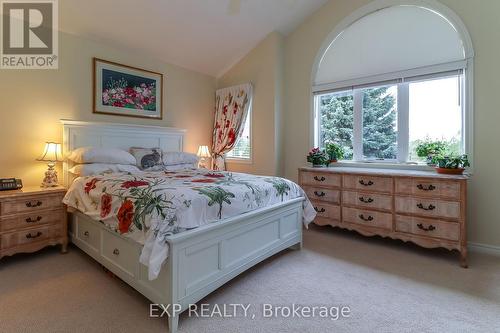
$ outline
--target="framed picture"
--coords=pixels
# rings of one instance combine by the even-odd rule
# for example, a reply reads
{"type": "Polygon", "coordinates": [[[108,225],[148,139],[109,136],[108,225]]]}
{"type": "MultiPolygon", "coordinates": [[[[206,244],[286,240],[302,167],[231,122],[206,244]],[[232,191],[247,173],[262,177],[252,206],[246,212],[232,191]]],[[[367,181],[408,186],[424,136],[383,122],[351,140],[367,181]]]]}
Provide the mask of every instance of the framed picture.
{"type": "Polygon", "coordinates": [[[94,74],[93,72],[94,84],[94,113],[108,114],[144,118],[162,119],[162,110],[163,74],[112,62],[96,58],[94,57],[93,62],[94,74]]]}

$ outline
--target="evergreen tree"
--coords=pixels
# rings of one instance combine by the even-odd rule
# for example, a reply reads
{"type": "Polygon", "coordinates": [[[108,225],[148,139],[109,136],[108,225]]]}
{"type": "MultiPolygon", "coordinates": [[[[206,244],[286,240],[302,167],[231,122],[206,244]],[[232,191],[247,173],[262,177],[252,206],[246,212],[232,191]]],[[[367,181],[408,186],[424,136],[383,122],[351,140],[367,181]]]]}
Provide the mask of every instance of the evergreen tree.
{"type": "Polygon", "coordinates": [[[320,101],[321,119],[321,137],[320,139],[322,143],[329,142],[334,142],[344,147],[345,153],[344,159],[352,159],[353,153],[352,147],[353,125],[353,95],[339,96],[337,95],[327,95],[322,97],[320,101]]]}

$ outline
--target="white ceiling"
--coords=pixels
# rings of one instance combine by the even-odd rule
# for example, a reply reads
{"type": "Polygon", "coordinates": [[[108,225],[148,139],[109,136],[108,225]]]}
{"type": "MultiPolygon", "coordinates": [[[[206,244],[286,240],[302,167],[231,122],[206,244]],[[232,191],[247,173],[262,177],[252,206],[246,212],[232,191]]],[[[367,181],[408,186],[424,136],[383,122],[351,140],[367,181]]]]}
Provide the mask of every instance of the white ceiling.
{"type": "Polygon", "coordinates": [[[115,46],[138,49],[152,56],[167,62],[214,76],[218,76],[231,67],[245,55],[269,33],[276,30],[286,35],[296,27],[308,16],[329,0],[151,0],[59,0],[60,12],[60,29],[66,32],[105,42],[115,46]]]}

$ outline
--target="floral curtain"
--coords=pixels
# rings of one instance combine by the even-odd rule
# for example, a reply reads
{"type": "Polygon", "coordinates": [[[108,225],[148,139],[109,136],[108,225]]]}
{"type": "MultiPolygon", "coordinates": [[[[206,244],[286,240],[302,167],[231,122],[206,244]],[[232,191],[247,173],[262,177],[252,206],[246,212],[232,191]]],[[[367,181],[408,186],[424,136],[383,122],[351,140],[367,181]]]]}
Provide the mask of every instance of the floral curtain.
{"type": "Polygon", "coordinates": [[[212,140],[213,170],[225,170],[224,154],[230,151],[235,146],[237,139],[241,136],[251,102],[253,89],[251,83],[239,85],[217,90],[216,95],[215,113],[214,126],[212,140]]]}

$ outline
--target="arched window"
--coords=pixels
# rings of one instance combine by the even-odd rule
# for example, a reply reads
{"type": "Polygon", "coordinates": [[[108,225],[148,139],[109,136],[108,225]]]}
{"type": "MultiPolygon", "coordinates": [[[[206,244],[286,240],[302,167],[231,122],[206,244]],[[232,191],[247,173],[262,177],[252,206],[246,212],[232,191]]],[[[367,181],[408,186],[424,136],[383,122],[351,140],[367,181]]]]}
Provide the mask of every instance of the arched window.
{"type": "Polygon", "coordinates": [[[362,162],[374,161],[407,163],[423,162],[416,154],[416,145],[426,141],[443,143],[450,153],[471,155],[472,139],[472,81],[470,77],[472,69],[472,49],[469,39],[461,35],[464,28],[434,9],[423,6],[405,4],[373,9],[368,13],[359,12],[352,22],[346,20],[324,47],[319,56],[313,81],[315,146],[324,146],[326,142],[332,141],[343,145],[347,153],[345,158],[362,162]]]}

